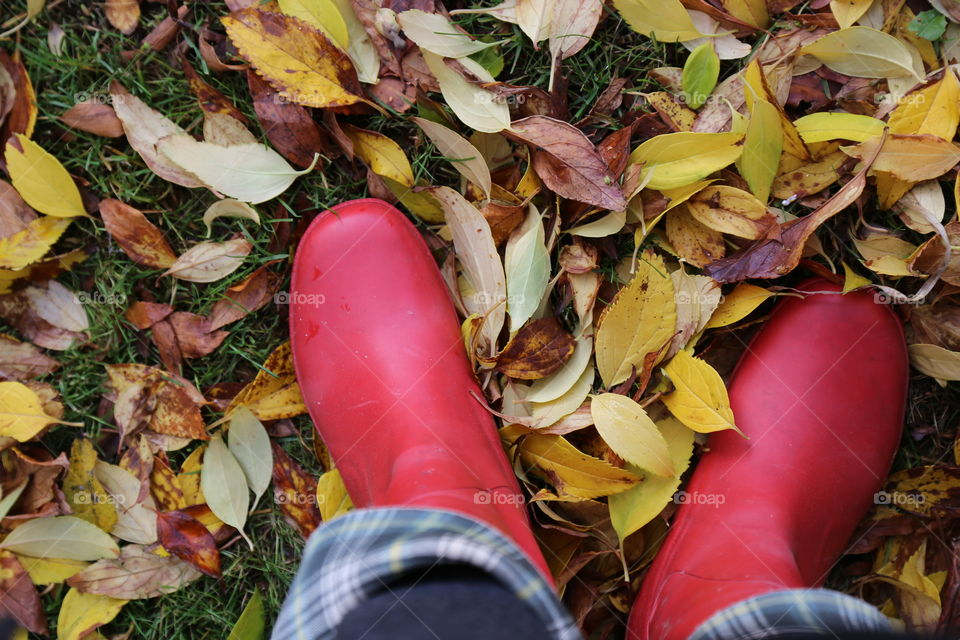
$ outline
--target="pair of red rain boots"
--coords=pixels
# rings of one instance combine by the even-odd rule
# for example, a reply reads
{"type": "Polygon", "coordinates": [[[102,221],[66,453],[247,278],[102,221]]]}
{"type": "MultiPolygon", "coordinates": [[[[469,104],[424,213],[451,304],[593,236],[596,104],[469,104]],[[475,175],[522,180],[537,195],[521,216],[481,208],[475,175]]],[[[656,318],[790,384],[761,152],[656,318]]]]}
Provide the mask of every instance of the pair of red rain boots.
{"type": "MultiPolygon", "coordinates": [[[[689,502],[680,508],[667,539],[650,569],[630,616],[628,638],[681,640],[715,612],[746,598],[781,589],[820,585],[884,481],[900,438],[909,370],[901,325],[891,310],[864,293],[791,298],[781,303],[741,359],[730,387],[731,404],[744,438],[731,431],[714,434],[686,489],[689,502]]],[[[346,202],[318,216],[302,239],[294,264],[290,318],[294,359],[304,399],[357,507],[396,506],[439,508],[463,513],[503,531],[548,577],[547,566],[532,533],[518,485],[489,414],[477,401],[482,395],[467,360],[456,314],[434,261],[418,232],[400,212],[383,201],[369,199],[346,202]]],[[[837,291],[833,285],[814,280],[805,289],[837,291]]]]}

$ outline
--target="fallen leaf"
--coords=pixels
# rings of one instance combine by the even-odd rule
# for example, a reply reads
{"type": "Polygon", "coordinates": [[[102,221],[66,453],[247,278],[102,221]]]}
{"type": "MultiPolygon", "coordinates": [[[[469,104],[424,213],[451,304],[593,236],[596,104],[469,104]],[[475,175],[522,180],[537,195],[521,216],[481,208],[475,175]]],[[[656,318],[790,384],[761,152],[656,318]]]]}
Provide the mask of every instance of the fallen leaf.
{"type": "Polygon", "coordinates": [[[137,544],[125,545],[118,558],[99,560],[68,579],[67,584],[72,588],[85,593],[126,600],[154,598],[171,593],[199,578],[202,574],[190,564],[174,555],[158,555],[137,544]]]}
{"type": "Polygon", "coordinates": [[[741,283],[729,294],[724,297],[704,328],[716,328],[730,325],[744,318],[751,313],[766,300],[774,295],[772,291],[747,283],[741,283]]]}
{"type": "Polygon", "coordinates": [[[111,138],[119,137],[124,135],[123,125],[117,116],[112,106],[96,100],[86,100],[76,104],[61,115],[60,120],[69,127],[99,136],[111,138]]]}
{"type": "Polygon", "coordinates": [[[72,332],[81,333],[89,329],[89,321],[85,310],[78,296],[56,281],[50,280],[45,288],[30,286],[23,291],[39,317],[54,326],[72,332]]]}
{"type": "Polygon", "coordinates": [[[327,142],[327,137],[315,121],[307,108],[284,99],[264,80],[251,69],[247,69],[246,74],[255,112],[267,138],[280,154],[293,164],[302,168],[313,166],[316,154],[323,153],[327,142]]]}
{"type": "Polygon", "coordinates": [[[876,118],[864,115],[839,112],[819,112],[804,116],[795,120],[793,124],[805,143],[810,144],[832,140],[841,139],[859,142],[865,142],[882,134],[887,124],[876,118]]]}
{"type": "Polygon", "coordinates": [[[310,107],[325,108],[351,105],[361,100],[361,91],[357,74],[348,56],[321,32],[309,24],[296,18],[252,7],[221,18],[229,37],[240,53],[282,96],[295,103],[310,107]]]}
{"type": "Polygon", "coordinates": [[[61,421],[57,418],[46,414],[39,398],[36,393],[23,383],[14,381],[0,382],[0,436],[13,438],[19,442],[24,442],[33,438],[41,431],[50,425],[61,421]]]}
{"type": "Polygon", "coordinates": [[[490,171],[481,153],[467,140],[452,130],[440,124],[422,118],[414,117],[410,119],[424,131],[440,152],[463,176],[482,189],[486,198],[490,198],[491,187],[492,183],[490,171]]]}
{"type": "Polygon", "coordinates": [[[776,107],[767,101],[757,99],[752,102],[752,110],[745,134],[742,153],[736,162],[741,174],[758,200],[765,204],[768,200],[772,184],[777,172],[779,162],[784,145],[784,138],[781,126],[780,113],[776,107]]]}
{"type": "Polygon", "coordinates": [[[317,481],[306,473],[297,463],[293,461],[280,446],[273,442],[273,468],[274,498],[285,518],[301,535],[305,540],[318,527],[321,521],[320,512],[316,503],[317,481]]]}
{"type": "Polygon", "coordinates": [[[241,405],[231,415],[228,434],[228,447],[242,469],[248,485],[254,494],[253,506],[255,507],[261,497],[268,487],[272,473],[273,463],[269,437],[263,425],[247,407],[241,405]]]}
{"type": "Polygon", "coordinates": [[[696,110],[705,103],[715,88],[719,78],[720,60],[715,51],[712,43],[706,42],[697,47],[688,57],[684,64],[681,79],[685,103],[692,109],[696,110]]]}
{"type": "Polygon", "coordinates": [[[138,27],[141,14],[139,0],[105,0],[104,12],[111,25],[123,34],[128,35],[132,34],[138,27]]]}
{"type": "Polygon", "coordinates": [[[290,342],[285,342],[276,348],[263,364],[252,382],[247,385],[234,397],[225,413],[229,416],[237,407],[245,406],[260,420],[276,420],[308,413],[297,382],[292,360],[290,342]]]}
{"type": "MultiPolygon", "coordinates": [[[[482,132],[498,132],[510,127],[509,106],[494,93],[468,81],[465,77],[447,65],[442,57],[427,51],[422,51],[424,60],[438,82],[444,99],[460,120],[469,127],[482,132]]],[[[478,63],[469,58],[461,58],[456,61],[481,82],[494,82],[494,78],[478,63]]]]}
{"type": "Polygon", "coordinates": [[[672,417],[661,421],[656,424],[667,443],[669,455],[675,471],[674,475],[667,477],[646,474],[639,468],[627,467],[643,478],[642,482],[622,492],[610,496],[608,500],[611,522],[621,541],[651,522],[667,505],[680,485],[681,479],[689,465],[693,452],[694,432],[672,417]]]}
{"type": "Polygon", "coordinates": [[[694,26],[689,14],[679,0],[614,0],[614,7],[633,30],[641,34],[663,42],[674,42],[695,39],[702,35],[694,26]]]}
{"type": "Polygon", "coordinates": [[[205,283],[217,281],[228,275],[241,266],[245,257],[249,254],[253,247],[250,242],[242,238],[221,242],[203,242],[193,246],[179,257],[162,275],[170,275],[176,278],[193,282],[205,283]]]}
{"type": "Polygon", "coordinates": [[[504,269],[506,282],[507,302],[506,310],[509,315],[511,332],[515,332],[521,327],[535,314],[547,289],[550,275],[550,257],[545,244],[545,234],[540,213],[534,205],[529,204],[527,215],[522,223],[511,235],[506,246],[504,260],[504,269]]]}
{"type": "Polygon", "coordinates": [[[330,0],[279,0],[277,3],[284,14],[300,19],[316,28],[341,49],[347,49],[350,37],[346,23],[337,6],[330,0]]]}
{"type": "Polygon", "coordinates": [[[61,583],[71,576],[77,573],[89,564],[88,562],[62,559],[50,559],[34,558],[27,556],[18,556],[19,561],[27,572],[34,585],[47,585],[61,583]]]}
{"type": "Polygon", "coordinates": [[[560,368],[574,352],[575,342],[573,337],[562,328],[555,318],[551,317],[533,321],[526,325],[512,338],[497,358],[496,370],[514,379],[533,380],[544,378],[560,368]]]}
{"type": "Polygon", "coordinates": [[[229,197],[255,204],[274,198],[289,188],[297,177],[312,170],[312,166],[300,171],[293,169],[279,153],[257,142],[227,146],[198,141],[188,134],[176,134],[158,140],[156,147],[159,152],[171,161],[197,177],[206,186],[229,197]]]}
{"type": "Polygon", "coordinates": [[[23,134],[16,134],[15,139],[6,142],[5,157],[12,184],[28,205],[40,212],[52,216],[63,218],[87,216],[79,191],[70,175],[57,159],[23,134]]]}
{"type": "Polygon", "coordinates": [[[107,533],[86,521],[73,516],[56,516],[28,520],[16,528],[0,543],[0,547],[22,555],[41,558],[59,558],[88,561],[117,557],[120,553],[117,545],[107,533]]]}
{"type": "Polygon", "coordinates": [[[611,495],[626,490],[641,481],[637,475],[611,465],[605,461],[588,455],[578,450],[560,435],[526,434],[518,424],[500,429],[500,436],[507,444],[516,446],[521,460],[525,465],[537,468],[555,488],[560,498],[589,499],[611,495]]]}
{"type": "Polygon", "coordinates": [[[215,303],[207,317],[207,330],[213,331],[242,318],[273,301],[273,297],[280,280],[276,273],[270,270],[269,265],[263,265],[240,283],[229,288],[221,299],[215,303]]]}
{"type": "Polygon", "coordinates": [[[118,200],[108,198],[100,201],[99,208],[104,224],[110,234],[117,242],[130,259],[139,264],[153,268],[169,268],[175,263],[177,256],[167,242],[163,233],[138,210],[118,200]]]}
{"type": "Polygon", "coordinates": [[[0,379],[7,380],[24,380],[43,376],[53,372],[61,365],[58,361],[48,356],[32,344],[19,341],[8,335],[0,333],[0,379]]]}
{"type": "Polygon", "coordinates": [[[61,604],[57,622],[57,640],[81,640],[97,628],[112,621],[128,601],[95,594],[83,593],[74,588],[70,588],[61,604]]]}
{"type": "Polygon", "coordinates": [[[911,344],[909,348],[910,361],[914,368],[924,374],[940,380],[960,380],[960,353],[933,344],[911,344]]]}
{"type": "Polygon", "coordinates": [[[208,506],[219,519],[237,529],[252,548],[252,543],[243,531],[243,527],[246,522],[249,504],[248,487],[243,470],[237,460],[227,447],[219,433],[212,436],[203,457],[203,465],[201,473],[201,487],[208,506]]]}
{"type": "Polygon", "coordinates": [[[739,158],[743,149],[743,134],[733,133],[711,133],[680,132],[669,134],[658,135],[642,143],[631,154],[629,163],[641,166],[640,183],[646,182],[646,188],[661,190],[681,187],[694,183],[731,164],[739,158]]]}
{"type": "Polygon", "coordinates": [[[18,625],[34,633],[45,635],[47,631],[47,624],[38,593],[25,569],[13,553],[3,550],[0,554],[0,613],[6,619],[16,621],[18,625]]]}
{"type": "Polygon", "coordinates": [[[606,164],[597,152],[595,147],[583,133],[568,123],[545,116],[536,115],[513,122],[504,135],[530,145],[534,150],[533,161],[536,172],[547,187],[563,197],[587,203],[603,209],[618,211],[626,209],[626,202],[623,192],[606,164]]]}
{"type": "Polygon", "coordinates": [[[435,13],[430,13],[417,9],[412,9],[397,13],[397,21],[407,37],[422,49],[442,57],[461,58],[472,55],[499,44],[495,42],[483,42],[475,40],[446,17],[435,13]]]}
{"type": "Polygon", "coordinates": [[[663,402],[674,416],[689,428],[700,433],[708,433],[728,429],[738,430],[735,424],[726,388],[719,374],[709,364],[685,351],[679,351],[663,369],[676,389],[662,398],[663,402]]]}
{"type": "Polygon", "coordinates": [[[771,227],[777,224],[776,218],[768,212],[763,200],[745,191],[727,185],[710,185],[689,198],[686,203],[686,208],[696,220],[716,231],[748,239],[756,239],[764,236],[771,227]]]}
{"type": "Polygon", "coordinates": [[[141,544],[153,544],[157,538],[157,507],[148,493],[144,499],[141,480],[126,469],[98,460],[95,467],[96,476],[116,506],[117,521],[109,533],[123,540],[141,544]]]}
{"type": "Polygon", "coordinates": [[[960,160],[960,149],[953,143],[933,135],[911,135],[891,134],[881,143],[881,138],[874,138],[855,146],[841,148],[847,155],[862,160],[876,155],[876,159],[871,165],[871,170],[886,172],[897,178],[910,182],[918,182],[939,177],[955,166],[960,160]]]}
{"type": "Polygon", "coordinates": [[[318,508],[323,522],[327,522],[353,509],[353,504],[344,484],[339,469],[333,469],[321,475],[317,482],[317,488],[316,492],[318,508]]]}
{"type": "Polygon", "coordinates": [[[596,354],[597,366],[605,386],[609,388],[626,380],[635,369],[640,369],[647,354],[657,352],[671,339],[675,331],[676,319],[673,285],[661,258],[655,254],[648,252],[638,261],[636,273],[631,280],[617,295],[601,316],[596,336],[596,354]]]}
{"type": "Polygon", "coordinates": [[[674,477],[676,472],[668,451],[667,443],[657,426],[638,403],[626,396],[610,393],[594,395],[591,401],[591,412],[596,429],[608,446],[620,457],[629,462],[658,476],[665,477],[674,477]]]}
{"type": "Polygon", "coordinates": [[[207,528],[197,520],[181,511],[159,512],[157,521],[159,542],[168,551],[205,574],[215,578],[221,577],[221,559],[216,543],[207,528]]]}
{"type": "Polygon", "coordinates": [[[84,437],[77,439],[72,443],[70,453],[70,466],[62,482],[63,493],[75,516],[84,520],[107,532],[112,531],[117,522],[117,510],[110,495],[106,491],[103,485],[94,473],[97,461],[97,454],[90,440],[84,437]]]}
{"type": "Polygon", "coordinates": [[[6,237],[0,238],[0,267],[15,270],[21,270],[43,257],[60,237],[70,224],[72,220],[51,216],[42,216],[28,222],[25,228],[6,237]]]}
{"type": "Polygon", "coordinates": [[[227,640],[262,640],[265,634],[266,622],[263,603],[259,591],[255,590],[243,610],[237,621],[231,630],[227,640]]]}
{"type": "Polygon", "coordinates": [[[911,54],[904,44],[893,36],[865,26],[853,26],[832,32],[799,49],[800,54],[812,55],[833,71],[850,76],[868,78],[895,78],[917,76],[911,54]]]}

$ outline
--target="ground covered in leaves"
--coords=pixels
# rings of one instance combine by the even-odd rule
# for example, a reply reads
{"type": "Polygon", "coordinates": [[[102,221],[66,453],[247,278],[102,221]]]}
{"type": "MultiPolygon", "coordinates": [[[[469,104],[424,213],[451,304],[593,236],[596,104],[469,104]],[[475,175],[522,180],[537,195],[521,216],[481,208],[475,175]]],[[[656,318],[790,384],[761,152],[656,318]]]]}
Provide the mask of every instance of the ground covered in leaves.
{"type": "Polygon", "coordinates": [[[390,200],[410,214],[434,252],[462,318],[465,342],[520,477],[563,598],[588,635],[615,638],[676,507],[676,495],[710,432],[737,427],[722,380],[777,297],[813,273],[854,289],[873,288],[878,304],[894,304],[907,322],[915,373],[905,435],[890,481],[827,584],[865,599],[908,628],[935,631],[960,622],[958,419],[960,367],[958,161],[960,11],[955,3],[894,0],[519,0],[502,4],[425,0],[229,0],[225,3],[32,1],[5,3],[0,16],[0,141],[4,143],[0,214],[0,610],[32,633],[64,638],[263,638],[275,618],[309,532],[352,506],[304,411],[287,345],[289,266],[298,239],[315,215],[342,200],[370,196],[390,200]]]}

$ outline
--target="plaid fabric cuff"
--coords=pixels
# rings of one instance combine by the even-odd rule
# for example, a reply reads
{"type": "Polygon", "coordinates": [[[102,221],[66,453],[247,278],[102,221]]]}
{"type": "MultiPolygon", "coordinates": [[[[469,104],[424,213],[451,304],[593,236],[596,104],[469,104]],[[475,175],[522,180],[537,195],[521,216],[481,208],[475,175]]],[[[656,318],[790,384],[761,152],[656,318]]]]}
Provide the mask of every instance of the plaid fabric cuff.
{"type": "Polygon", "coordinates": [[[371,508],[354,511],[323,525],[310,537],[300,566],[280,613],[271,637],[275,640],[320,640],[334,637],[337,626],[348,612],[362,605],[365,600],[406,574],[426,571],[439,564],[466,564],[486,572],[504,584],[533,609],[549,631],[549,637],[560,640],[579,640],[582,635],[550,586],[516,545],[492,527],[461,514],[442,510],[406,508],[371,508]]]}
{"type": "Polygon", "coordinates": [[[862,601],[839,592],[825,589],[793,589],[773,592],[750,598],[719,611],[697,628],[689,640],[745,640],[777,638],[802,634],[828,634],[880,632],[890,632],[892,628],[886,617],[873,607],[862,601]]]}

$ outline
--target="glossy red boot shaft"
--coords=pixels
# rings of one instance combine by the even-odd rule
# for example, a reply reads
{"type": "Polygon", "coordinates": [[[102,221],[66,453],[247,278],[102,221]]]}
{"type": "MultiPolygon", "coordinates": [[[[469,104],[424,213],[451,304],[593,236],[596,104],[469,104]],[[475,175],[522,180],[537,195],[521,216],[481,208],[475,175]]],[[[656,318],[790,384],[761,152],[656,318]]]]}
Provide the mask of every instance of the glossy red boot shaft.
{"type": "MultiPolygon", "coordinates": [[[[786,299],[780,303],[741,358],[730,385],[730,398],[736,421],[747,438],[730,431],[710,435],[708,447],[691,478],[667,538],[645,579],[630,616],[628,639],[682,640],[715,612],[750,597],[775,590],[820,586],[846,547],[858,521],[865,515],[888,473],[901,436],[908,377],[908,361],[901,324],[889,306],[877,303],[871,293],[828,294],[786,299]]],[[[817,279],[801,287],[808,291],[837,291],[835,286],[817,279]]]]}
{"type": "Polygon", "coordinates": [[[368,199],[345,202],[320,215],[309,227],[296,252],[292,283],[290,323],[293,353],[299,383],[313,421],[338,467],[354,503],[359,507],[397,506],[441,508],[460,512],[488,523],[512,538],[547,576],[546,565],[529,526],[524,500],[489,413],[479,404],[483,396],[467,360],[456,313],[435,262],[419,233],[401,212],[381,200],[368,199]]]}

